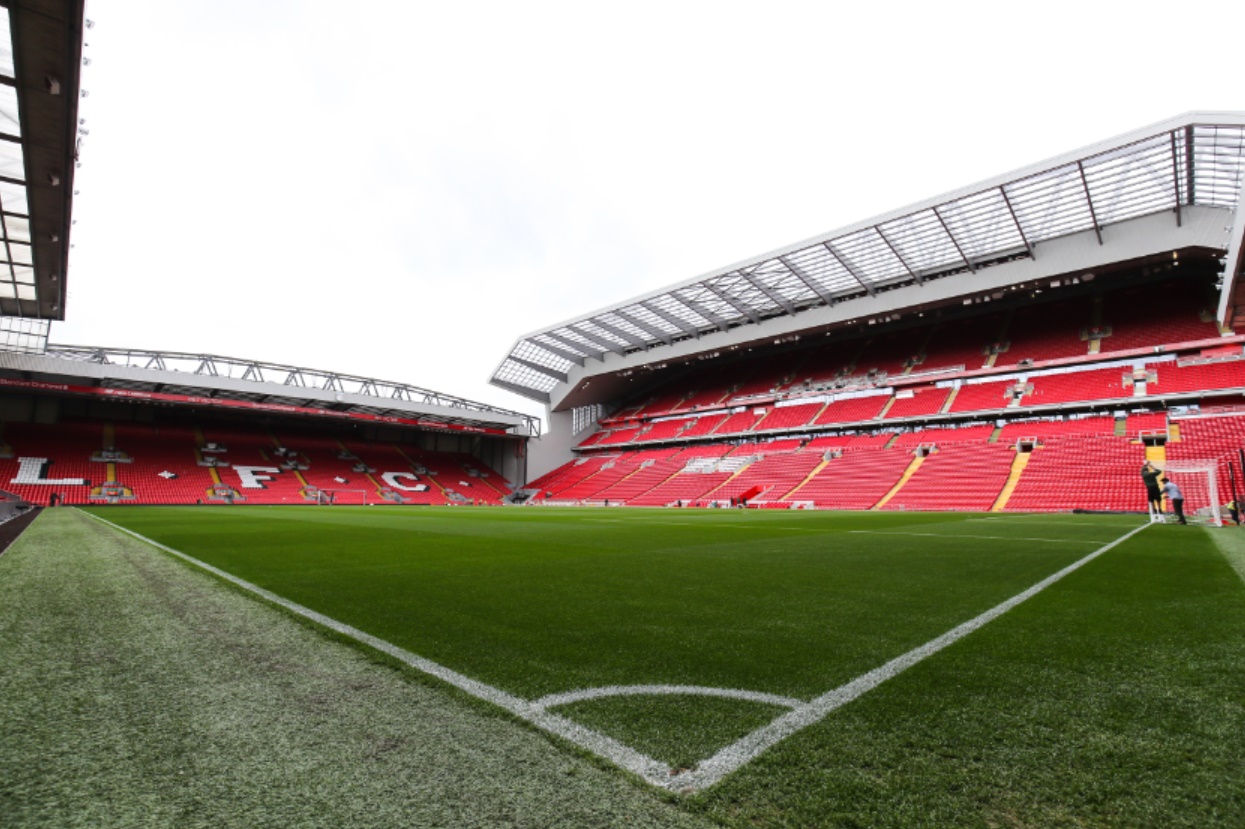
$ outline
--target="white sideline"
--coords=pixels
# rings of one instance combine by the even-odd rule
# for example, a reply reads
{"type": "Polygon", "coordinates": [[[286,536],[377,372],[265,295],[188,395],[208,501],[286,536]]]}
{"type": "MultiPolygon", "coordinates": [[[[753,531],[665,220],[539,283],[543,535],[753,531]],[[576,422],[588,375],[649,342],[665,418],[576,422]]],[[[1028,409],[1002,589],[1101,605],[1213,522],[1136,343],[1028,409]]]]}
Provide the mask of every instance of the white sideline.
{"type": "Polygon", "coordinates": [[[678,791],[703,789],[713,785],[775,744],[797,732],[820,721],[835,710],[973,632],[1151,525],[1147,523],[1129,532],[991,609],[924,644],[778,718],[725,748],[693,769],[670,777],[663,785],[667,788],[678,791]]]}
{"type": "Polygon", "coordinates": [[[84,514],[125,534],[164,551],[305,618],[393,657],[413,668],[442,680],[474,697],[490,702],[535,725],[594,753],[655,784],[669,776],[671,771],[666,765],[606,736],[557,715],[549,713],[527,701],[496,688],[468,677],[369,634],[298,604],[195,558],[90,513],[84,514]]]}
{"type": "Polygon", "coordinates": [[[1134,529],[976,617],[861,676],[806,703],[793,698],[744,690],[672,685],[608,686],[549,695],[530,702],[481,682],[289,600],[195,558],[93,514],[82,512],[100,523],[168,553],[283,608],[388,655],[417,670],[437,678],[477,698],[496,705],[539,728],[564,739],[599,756],[661,788],[686,793],[708,788],[789,736],[824,719],[829,714],[993,620],[1148,527],[1148,523],[1134,529]],[[545,709],[583,700],[635,694],[688,694],[723,697],[766,703],[793,709],[728,746],[690,770],[680,772],[605,735],[549,712],[545,709]]]}
{"type": "Polygon", "coordinates": [[[868,530],[849,530],[849,534],[870,534],[926,537],[954,539],[976,539],[1010,541],[1031,541],[1053,543],[1092,543],[1097,544],[1103,543],[1095,540],[1069,539],[1056,539],[1032,537],[1002,536],[931,533],[896,531],[868,530]]]}

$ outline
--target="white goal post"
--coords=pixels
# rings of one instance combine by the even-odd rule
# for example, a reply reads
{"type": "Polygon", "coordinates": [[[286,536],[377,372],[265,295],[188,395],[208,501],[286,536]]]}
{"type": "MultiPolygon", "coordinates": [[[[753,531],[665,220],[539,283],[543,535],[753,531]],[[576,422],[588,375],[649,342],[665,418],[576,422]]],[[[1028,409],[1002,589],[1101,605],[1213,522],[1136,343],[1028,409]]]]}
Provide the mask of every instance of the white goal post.
{"type": "MultiPolygon", "coordinates": [[[[1176,484],[1183,495],[1183,512],[1188,522],[1223,527],[1222,505],[1232,498],[1220,488],[1219,462],[1209,460],[1197,460],[1174,461],[1155,465],[1163,473],[1162,477],[1176,484]]],[[[1173,509],[1165,497],[1164,502],[1166,512],[1160,515],[1151,510],[1151,521],[1176,521],[1173,509]]]]}
{"type": "Polygon", "coordinates": [[[319,489],[316,493],[316,505],[330,506],[338,504],[338,496],[348,494],[358,494],[362,496],[362,505],[368,505],[368,495],[367,490],[361,489],[319,489]]]}

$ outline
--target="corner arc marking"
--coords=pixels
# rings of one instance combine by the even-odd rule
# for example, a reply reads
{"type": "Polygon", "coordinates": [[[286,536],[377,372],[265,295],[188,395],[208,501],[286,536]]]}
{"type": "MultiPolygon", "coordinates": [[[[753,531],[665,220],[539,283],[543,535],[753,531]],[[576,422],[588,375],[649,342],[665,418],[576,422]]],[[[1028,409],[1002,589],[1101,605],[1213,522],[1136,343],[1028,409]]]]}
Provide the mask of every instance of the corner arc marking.
{"type": "Polygon", "coordinates": [[[805,700],[762,692],[704,686],[685,685],[653,684],[651,685],[605,686],[549,695],[532,701],[532,707],[540,710],[572,704],[577,702],[621,696],[672,696],[681,695],[714,697],[754,702],[792,709],[798,708],[807,704],[805,700]]]}

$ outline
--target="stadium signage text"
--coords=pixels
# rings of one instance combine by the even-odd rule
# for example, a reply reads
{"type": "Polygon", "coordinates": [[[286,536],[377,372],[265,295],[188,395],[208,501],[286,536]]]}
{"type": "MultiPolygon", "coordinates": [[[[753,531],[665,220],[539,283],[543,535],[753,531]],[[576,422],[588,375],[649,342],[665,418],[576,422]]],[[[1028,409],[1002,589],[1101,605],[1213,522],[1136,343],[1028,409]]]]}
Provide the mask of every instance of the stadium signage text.
{"type": "Polygon", "coordinates": [[[385,423],[437,430],[494,435],[507,435],[505,430],[476,426],[445,423],[417,418],[407,418],[358,412],[345,412],[312,407],[304,407],[281,404],[140,391],[0,378],[0,387],[20,388],[101,397],[129,399],[167,403],[327,417],[348,420],[385,423]]]}

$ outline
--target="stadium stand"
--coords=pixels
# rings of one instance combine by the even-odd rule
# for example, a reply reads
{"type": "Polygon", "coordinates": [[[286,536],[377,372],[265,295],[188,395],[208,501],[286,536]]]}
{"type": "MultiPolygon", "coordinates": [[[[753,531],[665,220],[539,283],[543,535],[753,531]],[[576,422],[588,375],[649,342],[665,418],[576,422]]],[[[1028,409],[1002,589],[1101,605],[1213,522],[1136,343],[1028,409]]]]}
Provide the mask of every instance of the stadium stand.
{"type": "Polygon", "coordinates": [[[962,385],[957,391],[950,407],[949,411],[954,413],[1002,409],[1008,406],[1010,402],[1009,392],[1016,386],[1017,379],[1010,379],[962,385]]]}
{"type": "Polygon", "coordinates": [[[927,388],[916,390],[905,396],[896,395],[894,402],[887,409],[883,419],[906,418],[935,414],[939,412],[950,394],[950,390],[942,388],[927,388]]]}
{"type": "Polygon", "coordinates": [[[1091,302],[1087,298],[1048,305],[1026,306],[1016,311],[1008,326],[1005,341],[1008,349],[998,355],[995,366],[1017,365],[1023,361],[1039,362],[1088,355],[1088,341],[1082,338],[1084,331],[1091,323],[1091,302]]]}
{"type": "Polygon", "coordinates": [[[1245,388],[1245,359],[1238,358],[1183,365],[1175,361],[1148,364],[1146,368],[1154,373],[1156,379],[1146,385],[1149,395],[1193,392],[1220,389],[1245,388]]]}
{"type": "Polygon", "coordinates": [[[1112,436],[1076,435],[1048,439],[1033,451],[1029,462],[1006,506],[1009,510],[1039,512],[1062,511],[1076,509],[1134,511],[1145,511],[1145,491],[1140,484],[1139,471],[1145,459],[1145,446],[1112,436]]]}
{"type": "Polygon", "coordinates": [[[829,460],[824,467],[803,484],[780,500],[791,502],[810,502],[819,508],[852,509],[864,510],[872,508],[894,487],[915,458],[909,452],[876,448],[861,448],[845,451],[840,457],[829,460]]]}
{"type": "Polygon", "coordinates": [[[1044,375],[1031,378],[1032,390],[1021,398],[1020,406],[1036,406],[1072,402],[1115,399],[1133,396],[1132,387],[1125,388],[1121,379],[1128,370],[1122,366],[1104,369],[1044,375]]]}
{"type": "Polygon", "coordinates": [[[989,510],[998,498],[1009,476],[1016,450],[1003,444],[952,443],[927,456],[901,490],[881,508],[888,510],[989,510]]]}
{"type": "Polygon", "coordinates": [[[393,444],[364,442],[340,443],[336,437],[311,430],[278,436],[261,426],[205,424],[201,429],[183,424],[159,425],[69,419],[57,425],[6,423],[2,435],[10,457],[0,459],[0,477],[10,490],[35,504],[46,504],[53,492],[66,504],[193,504],[200,503],[293,504],[316,503],[316,491],[342,491],[335,503],[463,503],[497,503],[511,491],[499,475],[474,456],[425,450],[393,444]],[[374,473],[354,471],[355,463],[373,467],[374,473]],[[401,499],[384,498],[386,488],[401,499]],[[392,476],[394,484],[384,484],[384,475],[392,476]]]}

